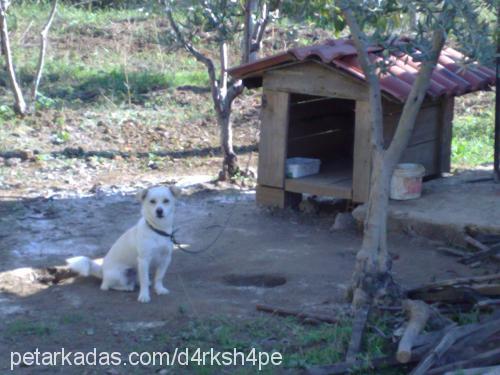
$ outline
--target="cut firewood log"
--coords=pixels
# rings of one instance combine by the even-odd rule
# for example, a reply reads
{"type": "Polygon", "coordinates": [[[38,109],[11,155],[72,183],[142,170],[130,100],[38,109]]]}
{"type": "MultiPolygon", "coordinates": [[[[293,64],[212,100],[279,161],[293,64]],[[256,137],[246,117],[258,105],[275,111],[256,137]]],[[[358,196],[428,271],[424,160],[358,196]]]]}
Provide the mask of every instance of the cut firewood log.
{"type": "Polygon", "coordinates": [[[478,227],[469,226],[465,228],[466,234],[467,234],[480,242],[484,244],[489,245],[496,243],[500,243],[500,234],[486,233],[480,231],[478,227]]]}
{"type": "Polygon", "coordinates": [[[494,274],[479,276],[463,277],[459,278],[443,280],[427,284],[422,285],[413,289],[409,291],[410,293],[416,291],[434,289],[449,286],[454,286],[469,285],[475,283],[483,283],[491,281],[500,280],[500,273],[496,273],[494,274]]]}
{"type": "Polygon", "coordinates": [[[338,320],[334,318],[325,316],[317,315],[296,311],[278,308],[259,304],[255,306],[258,311],[270,313],[279,316],[283,317],[287,317],[291,316],[296,318],[306,323],[312,324],[327,323],[334,324],[338,323],[338,320]]]}
{"type": "MultiPolygon", "coordinates": [[[[457,370],[465,369],[478,366],[485,366],[496,365],[500,363],[500,347],[492,350],[481,353],[474,357],[470,359],[463,360],[434,368],[428,371],[428,375],[436,375],[445,373],[450,371],[457,370]]],[[[461,371],[460,374],[464,374],[461,371]]]]}
{"type": "Polygon", "coordinates": [[[406,300],[403,302],[403,306],[409,317],[409,322],[399,343],[396,357],[399,362],[403,363],[407,363],[410,361],[412,353],[412,348],[415,340],[424,328],[429,318],[431,311],[430,307],[425,302],[417,300],[406,300]]]}
{"type": "Polygon", "coordinates": [[[442,246],[440,246],[436,248],[436,250],[446,254],[458,257],[465,257],[471,254],[468,252],[454,248],[442,246]]]}
{"type": "Polygon", "coordinates": [[[500,319],[493,320],[489,320],[484,323],[469,324],[464,326],[454,327],[449,328],[447,332],[439,342],[426,356],[411,373],[411,375],[419,375],[428,374],[430,369],[434,364],[438,360],[459,340],[479,330],[483,331],[495,331],[496,329],[500,329],[500,319]]]}
{"type": "Polygon", "coordinates": [[[488,367],[473,368],[465,369],[461,369],[457,372],[458,371],[453,371],[447,372],[443,375],[495,375],[499,375],[500,373],[500,366],[490,366],[488,367]]]}
{"type": "Polygon", "coordinates": [[[472,246],[481,251],[486,251],[490,248],[479,241],[472,237],[468,235],[467,234],[464,238],[465,242],[472,246]]]}
{"type": "Polygon", "coordinates": [[[432,289],[425,289],[414,291],[408,291],[408,298],[422,300],[428,303],[440,302],[449,303],[459,303],[474,304],[486,298],[477,291],[469,287],[451,287],[447,287],[432,289]]]}
{"type": "Polygon", "coordinates": [[[360,351],[364,329],[370,312],[371,305],[365,305],[356,310],[352,326],[352,331],[351,338],[346,356],[346,361],[351,362],[355,361],[357,355],[360,351]]]}
{"type": "Polygon", "coordinates": [[[483,284],[471,286],[471,290],[472,289],[479,293],[483,295],[492,297],[496,296],[500,296],[500,286],[499,282],[494,284],[483,284]]]}
{"type": "Polygon", "coordinates": [[[482,300],[476,303],[475,307],[479,308],[480,309],[485,308],[489,308],[493,306],[500,306],[500,299],[484,299],[486,300],[482,300]]]}
{"type": "Polygon", "coordinates": [[[481,261],[498,254],[499,252],[500,254],[500,243],[493,245],[492,247],[484,246],[485,250],[480,251],[474,254],[463,257],[460,261],[461,263],[466,264],[472,264],[476,262],[481,261]]]}

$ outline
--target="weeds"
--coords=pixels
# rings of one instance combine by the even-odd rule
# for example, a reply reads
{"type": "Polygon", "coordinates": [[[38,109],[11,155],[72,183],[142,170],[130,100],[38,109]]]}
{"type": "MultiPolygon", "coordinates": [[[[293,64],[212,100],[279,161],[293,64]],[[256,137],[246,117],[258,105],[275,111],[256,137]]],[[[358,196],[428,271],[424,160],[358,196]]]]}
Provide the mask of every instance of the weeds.
{"type": "Polygon", "coordinates": [[[7,335],[13,337],[14,340],[16,336],[21,336],[28,335],[41,336],[50,335],[53,329],[48,325],[44,323],[40,322],[34,322],[24,319],[20,319],[12,322],[8,324],[5,331],[7,335]]]}
{"type": "Polygon", "coordinates": [[[472,114],[465,114],[457,117],[454,122],[452,149],[452,163],[458,167],[469,167],[481,164],[493,162],[494,128],[494,113],[493,108],[488,108],[480,113],[472,114]]]}

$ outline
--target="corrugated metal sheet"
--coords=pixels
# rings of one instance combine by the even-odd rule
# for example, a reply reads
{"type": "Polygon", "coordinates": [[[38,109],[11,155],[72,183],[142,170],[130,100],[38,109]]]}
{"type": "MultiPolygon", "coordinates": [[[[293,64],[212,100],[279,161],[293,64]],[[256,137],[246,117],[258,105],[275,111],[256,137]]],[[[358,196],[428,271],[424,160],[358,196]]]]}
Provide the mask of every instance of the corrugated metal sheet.
{"type": "MultiPolygon", "coordinates": [[[[230,69],[229,73],[234,77],[244,79],[246,84],[253,82],[253,86],[261,86],[261,79],[264,72],[269,69],[288,63],[309,60],[317,60],[340,69],[361,80],[366,79],[357,60],[357,54],[351,40],[340,39],[338,40],[328,40],[321,44],[290,49],[285,52],[230,69]]],[[[461,53],[449,47],[445,47],[442,52],[438,63],[432,75],[431,81],[427,94],[432,97],[447,96],[456,96],[479,90],[486,89],[495,84],[495,72],[491,69],[476,64],[464,70],[459,63],[464,57],[461,53]]],[[[413,60],[410,56],[403,53],[397,53],[390,57],[393,63],[386,74],[380,77],[381,89],[395,98],[404,102],[408,96],[419,69],[420,63],[413,60]]],[[[379,47],[369,47],[370,58],[374,61],[382,59],[377,53],[383,49],[379,47]]]]}

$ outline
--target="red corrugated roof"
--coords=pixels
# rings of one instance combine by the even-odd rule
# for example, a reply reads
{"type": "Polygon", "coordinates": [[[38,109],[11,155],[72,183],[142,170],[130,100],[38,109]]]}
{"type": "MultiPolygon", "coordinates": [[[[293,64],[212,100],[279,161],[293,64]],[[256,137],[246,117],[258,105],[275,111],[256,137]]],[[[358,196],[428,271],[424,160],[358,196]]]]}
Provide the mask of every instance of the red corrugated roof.
{"type": "MultiPolygon", "coordinates": [[[[251,78],[258,79],[262,77],[263,72],[271,68],[288,63],[309,60],[317,60],[340,69],[361,80],[366,79],[357,60],[357,54],[351,40],[345,39],[338,40],[329,40],[317,45],[293,48],[279,54],[261,59],[251,63],[232,68],[228,71],[233,77],[247,80],[251,78]]],[[[462,95],[469,92],[486,89],[495,84],[495,72],[491,69],[477,64],[469,65],[465,70],[459,63],[464,57],[461,53],[449,47],[445,47],[441,54],[437,65],[432,75],[431,81],[427,94],[432,97],[438,97],[443,95],[452,96],[462,95]]],[[[395,53],[390,58],[393,63],[390,67],[388,72],[380,77],[381,89],[395,98],[404,102],[408,96],[412,85],[417,75],[420,63],[413,60],[411,56],[401,53],[395,53]]],[[[381,51],[382,47],[370,47],[368,52],[373,61],[382,59],[377,53],[381,51]]]]}

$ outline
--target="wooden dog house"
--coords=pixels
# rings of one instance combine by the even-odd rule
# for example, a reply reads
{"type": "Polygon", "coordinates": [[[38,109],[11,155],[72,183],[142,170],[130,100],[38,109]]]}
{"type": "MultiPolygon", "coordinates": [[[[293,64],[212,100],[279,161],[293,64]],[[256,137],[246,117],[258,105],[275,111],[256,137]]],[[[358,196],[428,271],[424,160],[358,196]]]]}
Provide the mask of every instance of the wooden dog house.
{"type": "MultiPolygon", "coordinates": [[[[368,199],[371,165],[370,126],[368,99],[368,88],[361,69],[357,61],[355,48],[349,40],[331,40],[319,45],[292,49],[282,53],[231,69],[230,74],[235,78],[242,79],[247,88],[263,87],[259,154],[257,200],[262,205],[283,207],[299,199],[303,193],[347,199],[362,203],[368,199]],[[321,162],[320,174],[294,179],[285,178],[285,159],[295,156],[320,158],[321,162]]],[[[450,157],[454,96],[488,88],[494,83],[495,73],[490,69],[477,65],[467,70],[460,69],[458,62],[464,56],[450,48],[445,48],[440,57],[424,102],[417,119],[413,135],[401,161],[419,163],[425,166],[427,177],[434,177],[450,170],[450,157]]],[[[392,57],[394,63],[380,80],[383,95],[384,137],[388,145],[393,135],[404,104],[418,71],[418,64],[405,54],[392,57]]],[[[369,52],[373,59],[379,59],[380,48],[372,47],[369,52]]]]}

